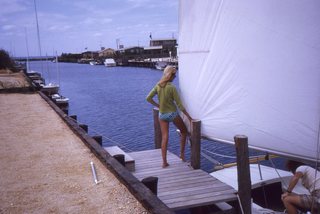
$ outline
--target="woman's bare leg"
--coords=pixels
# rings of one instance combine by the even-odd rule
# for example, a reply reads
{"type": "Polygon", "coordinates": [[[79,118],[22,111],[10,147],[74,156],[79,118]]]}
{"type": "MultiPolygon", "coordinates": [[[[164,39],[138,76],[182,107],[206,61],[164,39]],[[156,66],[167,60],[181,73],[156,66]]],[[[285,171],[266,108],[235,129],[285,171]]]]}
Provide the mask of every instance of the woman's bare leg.
{"type": "Polygon", "coordinates": [[[174,120],[173,122],[178,129],[179,129],[181,134],[180,139],[180,157],[182,161],[185,161],[185,147],[187,135],[188,134],[187,129],[183,121],[180,116],[177,116],[174,120]]]}
{"type": "Polygon", "coordinates": [[[164,168],[170,165],[168,163],[167,160],[167,148],[168,144],[169,130],[169,122],[159,119],[160,126],[162,138],[161,145],[162,155],[163,163],[162,167],[164,168]]]}

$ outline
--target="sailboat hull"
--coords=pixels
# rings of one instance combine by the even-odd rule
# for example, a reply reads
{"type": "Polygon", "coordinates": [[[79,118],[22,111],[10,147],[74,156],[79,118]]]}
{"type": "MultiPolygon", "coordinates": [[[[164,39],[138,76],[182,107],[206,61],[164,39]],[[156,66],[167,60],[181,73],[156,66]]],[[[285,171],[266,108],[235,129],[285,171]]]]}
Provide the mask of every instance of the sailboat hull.
{"type": "Polygon", "coordinates": [[[46,94],[47,95],[57,94],[59,91],[59,87],[58,85],[50,84],[48,85],[43,85],[41,89],[39,90],[42,92],[46,94]]]}

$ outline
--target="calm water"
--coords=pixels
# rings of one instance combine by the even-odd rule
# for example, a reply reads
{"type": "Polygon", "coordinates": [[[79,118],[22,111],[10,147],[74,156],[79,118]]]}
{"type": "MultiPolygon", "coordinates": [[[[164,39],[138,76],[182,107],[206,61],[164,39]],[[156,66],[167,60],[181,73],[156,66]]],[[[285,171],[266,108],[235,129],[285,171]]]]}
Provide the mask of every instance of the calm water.
{"type": "MultiPolygon", "coordinates": [[[[60,93],[70,99],[69,106],[69,115],[77,115],[79,122],[89,125],[89,135],[103,135],[103,146],[117,145],[125,151],[137,151],[150,149],[154,149],[153,120],[152,105],[146,102],[145,98],[156,82],[160,79],[162,72],[154,69],[127,67],[117,67],[93,66],[85,64],[65,63],[59,63],[57,68],[57,64],[50,62],[31,62],[30,66],[30,70],[41,71],[47,83],[52,82],[60,84],[60,93]]],[[[235,151],[233,146],[206,141],[202,141],[202,145],[203,153],[220,162],[225,163],[234,162],[235,151]],[[231,157],[221,157],[211,153],[226,155],[231,157]]],[[[178,155],[179,153],[179,139],[173,124],[170,124],[169,150],[178,155]]],[[[202,169],[208,171],[212,171],[214,164],[203,157],[201,160],[202,169]]],[[[190,151],[188,147],[186,153],[188,160],[190,157],[190,151]]],[[[277,165],[282,168],[282,161],[277,160],[277,165]]],[[[178,79],[173,83],[178,86],[178,79]]]]}

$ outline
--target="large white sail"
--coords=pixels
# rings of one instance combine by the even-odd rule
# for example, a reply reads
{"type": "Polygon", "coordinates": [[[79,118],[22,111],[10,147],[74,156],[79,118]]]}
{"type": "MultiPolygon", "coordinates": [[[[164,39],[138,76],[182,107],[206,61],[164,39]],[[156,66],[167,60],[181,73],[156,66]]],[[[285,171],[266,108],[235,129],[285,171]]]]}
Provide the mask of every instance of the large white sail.
{"type": "Polygon", "coordinates": [[[319,160],[320,89],[320,0],[247,0],[235,1],[213,0],[180,0],[179,23],[179,81],[182,97],[188,110],[193,117],[202,120],[202,135],[212,139],[220,139],[231,142],[235,134],[243,134],[248,136],[250,146],[256,148],[288,156],[296,157],[308,160],[319,160]]]}

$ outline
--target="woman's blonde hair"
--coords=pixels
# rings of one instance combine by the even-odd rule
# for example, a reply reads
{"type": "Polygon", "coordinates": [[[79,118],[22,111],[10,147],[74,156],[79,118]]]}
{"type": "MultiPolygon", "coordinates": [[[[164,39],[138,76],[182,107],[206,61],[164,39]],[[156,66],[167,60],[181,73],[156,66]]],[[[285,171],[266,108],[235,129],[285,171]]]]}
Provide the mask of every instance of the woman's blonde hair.
{"type": "Polygon", "coordinates": [[[174,75],[176,72],[176,68],[172,66],[167,66],[164,70],[162,77],[158,83],[159,86],[161,87],[165,87],[166,85],[170,80],[173,74],[174,75]]]}

